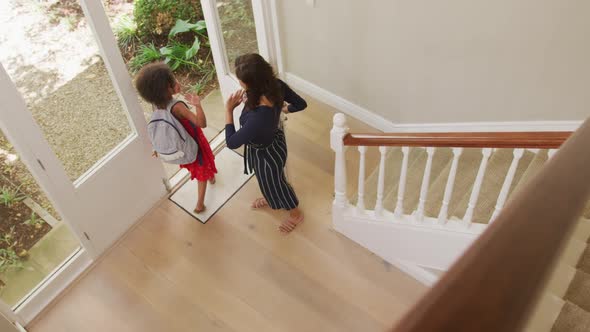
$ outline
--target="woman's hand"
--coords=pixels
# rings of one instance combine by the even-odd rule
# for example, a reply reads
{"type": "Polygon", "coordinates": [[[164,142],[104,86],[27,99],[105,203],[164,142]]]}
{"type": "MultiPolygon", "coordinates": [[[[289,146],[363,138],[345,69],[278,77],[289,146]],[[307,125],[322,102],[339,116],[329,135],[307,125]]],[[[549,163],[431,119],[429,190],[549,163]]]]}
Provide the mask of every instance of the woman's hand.
{"type": "Polygon", "coordinates": [[[245,90],[239,90],[230,95],[226,102],[226,110],[228,113],[232,113],[235,108],[241,103],[242,103],[244,95],[245,90]]]}
{"type": "Polygon", "coordinates": [[[282,112],[286,114],[290,113],[288,108],[289,104],[285,102],[283,103],[282,112]]]}
{"type": "Polygon", "coordinates": [[[201,107],[201,101],[199,96],[194,94],[186,94],[185,97],[186,101],[196,107],[201,107]]]}

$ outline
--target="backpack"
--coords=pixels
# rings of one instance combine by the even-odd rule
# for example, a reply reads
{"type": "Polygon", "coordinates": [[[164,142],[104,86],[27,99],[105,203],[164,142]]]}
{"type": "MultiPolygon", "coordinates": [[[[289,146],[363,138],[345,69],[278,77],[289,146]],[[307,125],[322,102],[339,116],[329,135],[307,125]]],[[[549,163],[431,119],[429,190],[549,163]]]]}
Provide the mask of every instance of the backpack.
{"type": "Polygon", "coordinates": [[[176,164],[188,164],[194,162],[197,156],[198,150],[198,143],[188,133],[178,119],[171,112],[173,106],[178,102],[187,103],[173,99],[168,104],[166,109],[155,109],[148,124],[148,135],[152,144],[153,148],[157,153],[159,158],[167,163],[176,164]]]}

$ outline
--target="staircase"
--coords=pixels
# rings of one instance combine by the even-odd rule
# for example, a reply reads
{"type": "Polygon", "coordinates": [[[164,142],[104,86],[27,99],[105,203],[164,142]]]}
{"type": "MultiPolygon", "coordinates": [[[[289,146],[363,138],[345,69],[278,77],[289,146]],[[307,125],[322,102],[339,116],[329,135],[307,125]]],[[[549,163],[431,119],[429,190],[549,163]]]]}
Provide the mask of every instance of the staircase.
{"type": "MultiPolygon", "coordinates": [[[[346,127],[346,118],[341,114],[336,114],[331,135],[331,145],[336,154],[335,167],[335,198],[333,208],[333,224],[335,229],[426,284],[432,285],[468,248],[499,214],[505,202],[539,171],[571,133],[526,133],[511,135],[496,133],[481,133],[487,141],[486,145],[476,136],[470,138],[457,134],[443,134],[447,143],[433,141],[419,143],[420,134],[373,135],[349,134],[346,127]],[[357,185],[351,193],[350,176],[346,169],[346,158],[357,152],[359,165],[358,178],[353,180],[357,185]],[[379,151],[378,164],[367,172],[367,152],[372,148],[379,151]],[[347,147],[358,150],[345,152],[347,147]]],[[[531,332],[567,332],[590,331],[590,215],[590,205],[588,205],[559,262],[525,330],[531,332]]]]}
{"type": "Polygon", "coordinates": [[[444,141],[432,141],[428,134],[396,134],[394,139],[396,146],[380,145],[386,140],[391,143],[392,135],[348,135],[345,116],[337,113],[332,131],[332,147],[336,154],[335,174],[336,197],[333,209],[333,221],[335,229],[426,284],[434,283],[486,228],[495,218],[508,198],[541,169],[556,149],[539,149],[537,146],[556,148],[569,136],[570,132],[522,133],[484,133],[465,135],[458,133],[443,134],[444,141]],[[358,147],[359,173],[355,192],[347,193],[348,186],[344,158],[346,144],[349,148],[358,147]],[[366,176],[366,156],[369,148],[378,149],[380,155],[378,165],[366,176]],[[419,138],[430,139],[430,143],[421,143],[419,138]],[[367,142],[375,147],[363,145],[367,142]]]}
{"type": "Polygon", "coordinates": [[[585,332],[590,331],[590,249],[589,245],[590,235],[590,214],[586,208],[584,217],[579,221],[576,229],[570,239],[567,247],[561,255],[559,262],[556,266],[550,280],[532,317],[526,330],[528,332],[585,332]]]}

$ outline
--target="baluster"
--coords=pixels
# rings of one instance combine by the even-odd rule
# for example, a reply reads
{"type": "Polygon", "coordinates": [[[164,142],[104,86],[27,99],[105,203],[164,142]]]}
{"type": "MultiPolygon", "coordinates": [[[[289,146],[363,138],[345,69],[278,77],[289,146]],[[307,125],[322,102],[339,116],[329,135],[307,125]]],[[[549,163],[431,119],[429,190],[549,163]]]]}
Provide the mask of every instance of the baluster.
{"type": "Polygon", "coordinates": [[[364,190],[365,180],[365,162],[367,147],[365,146],[358,146],[358,150],[360,154],[359,168],[358,185],[358,191],[357,210],[359,213],[364,212],[365,208],[364,200],[364,196],[365,188],[364,190]]]}
{"type": "Polygon", "coordinates": [[[416,216],[416,222],[422,222],[424,217],[424,213],[425,205],[427,197],[429,184],[433,157],[435,150],[434,146],[426,148],[427,156],[427,160],[425,168],[422,182],[421,186],[419,202],[417,211],[416,216]]]}
{"type": "Polygon", "coordinates": [[[383,193],[384,189],[385,171],[385,160],[386,156],[387,148],[383,146],[379,146],[380,156],[380,160],[378,178],[377,195],[377,199],[375,209],[375,213],[377,216],[381,216],[383,211],[383,193]]]}
{"type": "Polygon", "coordinates": [[[513,152],[513,160],[510,166],[506,176],[499,195],[497,201],[494,211],[490,220],[492,223],[497,216],[504,205],[508,195],[516,171],[520,160],[524,153],[524,149],[515,149],[513,152]]]}
{"type": "Polygon", "coordinates": [[[406,177],[408,164],[409,152],[409,147],[402,147],[402,151],[403,155],[401,172],[400,173],[400,178],[398,188],[398,193],[396,206],[394,214],[396,218],[400,218],[403,213],[403,202],[405,191],[406,177]]]}
{"type": "Polygon", "coordinates": [[[331,130],[330,141],[332,150],[335,152],[335,171],[334,175],[335,189],[335,195],[334,204],[341,207],[345,207],[348,206],[348,199],[346,195],[346,188],[347,184],[346,179],[347,174],[346,171],[345,148],[343,140],[344,136],[348,133],[348,129],[346,126],[346,117],[341,113],[336,113],[333,118],[333,127],[331,130]]]}
{"type": "Polygon", "coordinates": [[[453,158],[446,186],[445,188],[443,200],[439,214],[438,219],[439,224],[444,224],[447,222],[448,214],[448,208],[452,195],[458,166],[459,158],[463,151],[463,148],[453,148],[453,158]]]}
{"type": "Polygon", "coordinates": [[[464,225],[468,226],[471,224],[475,207],[477,203],[483,180],[487,166],[488,160],[491,154],[492,150],[491,148],[484,148],[482,151],[482,159],[479,170],[476,177],[472,191],[470,197],[467,210],[464,216],[463,221],[464,225]]]}

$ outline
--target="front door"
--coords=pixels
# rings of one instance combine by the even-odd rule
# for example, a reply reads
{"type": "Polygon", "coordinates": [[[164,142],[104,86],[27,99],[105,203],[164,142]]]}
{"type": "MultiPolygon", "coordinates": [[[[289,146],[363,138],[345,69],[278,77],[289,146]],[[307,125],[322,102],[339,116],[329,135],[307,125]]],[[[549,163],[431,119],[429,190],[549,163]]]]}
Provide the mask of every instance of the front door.
{"type": "MultiPolygon", "coordinates": [[[[83,11],[80,18],[67,23],[81,28],[71,29],[65,28],[60,35],[46,35],[42,25],[35,25],[26,21],[36,19],[33,14],[22,18],[22,7],[14,1],[1,1],[2,23],[15,24],[13,30],[4,32],[0,39],[2,52],[14,52],[1,54],[0,81],[0,128],[10,147],[14,147],[15,153],[7,152],[0,146],[0,153],[22,162],[33,176],[28,180],[9,170],[4,174],[7,181],[20,181],[12,190],[19,193],[29,186],[39,186],[39,191],[46,193],[48,207],[33,199],[30,207],[34,212],[36,205],[42,211],[53,208],[76,242],[70,256],[60,265],[43,277],[41,281],[24,296],[16,298],[14,303],[0,305],[7,317],[14,316],[22,325],[26,324],[99,255],[103,253],[160,199],[166,194],[164,181],[166,177],[162,164],[151,156],[151,149],[146,130],[146,122],[135,91],[100,0],[79,0],[83,11]],[[69,41],[56,48],[51,44],[64,39],[69,41]]],[[[40,230],[52,216],[45,217],[39,212],[20,224],[30,226],[33,238],[37,222],[40,230]]],[[[51,254],[56,248],[48,245],[39,249],[41,256],[51,254]]],[[[14,235],[10,235],[6,247],[13,246],[14,235]]]]}

